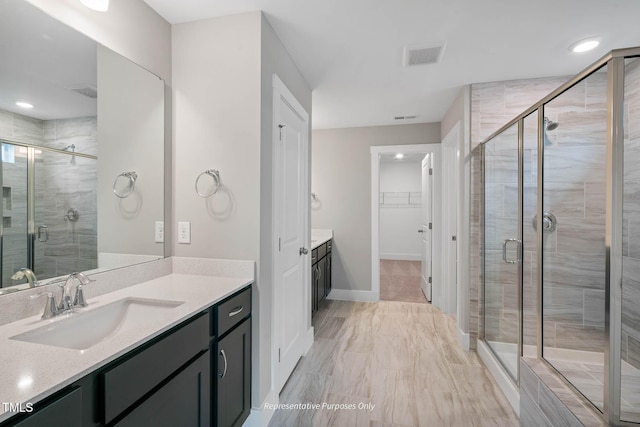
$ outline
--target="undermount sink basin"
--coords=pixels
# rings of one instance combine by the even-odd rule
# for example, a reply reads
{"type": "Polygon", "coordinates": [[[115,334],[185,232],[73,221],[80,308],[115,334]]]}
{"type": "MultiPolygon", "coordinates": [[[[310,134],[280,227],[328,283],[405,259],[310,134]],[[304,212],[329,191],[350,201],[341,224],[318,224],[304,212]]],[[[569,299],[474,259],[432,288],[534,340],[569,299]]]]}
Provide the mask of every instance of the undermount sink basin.
{"type": "Polygon", "coordinates": [[[62,319],[9,338],[11,339],[21,341],[79,350],[85,350],[121,331],[127,330],[138,326],[152,319],[156,316],[168,311],[184,303],[180,301],[161,300],[129,297],[119,300],[104,306],[82,312],[76,312],[62,319]]]}

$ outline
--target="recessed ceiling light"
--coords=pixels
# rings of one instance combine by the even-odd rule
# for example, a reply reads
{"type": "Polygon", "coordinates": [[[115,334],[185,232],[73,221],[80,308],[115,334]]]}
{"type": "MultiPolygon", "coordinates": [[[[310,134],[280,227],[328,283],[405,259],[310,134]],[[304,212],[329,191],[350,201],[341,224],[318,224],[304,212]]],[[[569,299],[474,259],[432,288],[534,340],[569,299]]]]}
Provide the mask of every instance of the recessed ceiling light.
{"type": "Polygon", "coordinates": [[[109,0],[80,0],[81,3],[85,6],[91,9],[96,11],[103,12],[107,11],[109,7],[109,0]]]}
{"type": "Polygon", "coordinates": [[[33,105],[27,102],[19,101],[17,103],[16,101],[16,106],[27,109],[30,109],[34,107],[33,105]]]}
{"type": "Polygon", "coordinates": [[[596,38],[590,38],[588,39],[581,40],[569,46],[569,50],[575,53],[583,53],[591,50],[595,48],[600,44],[600,40],[596,38]]]}
{"type": "Polygon", "coordinates": [[[403,159],[404,157],[405,156],[401,153],[399,153],[395,155],[395,159],[403,159]]]}

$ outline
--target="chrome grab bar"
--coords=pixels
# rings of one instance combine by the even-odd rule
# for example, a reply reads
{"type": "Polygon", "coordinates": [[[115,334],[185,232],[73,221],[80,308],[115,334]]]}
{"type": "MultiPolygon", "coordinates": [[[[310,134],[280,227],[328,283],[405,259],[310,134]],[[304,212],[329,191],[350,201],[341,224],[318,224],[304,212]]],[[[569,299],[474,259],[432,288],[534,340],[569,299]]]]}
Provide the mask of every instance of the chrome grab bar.
{"type": "Polygon", "coordinates": [[[508,264],[515,264],[519,263],[521,257],[520,256],[520,240],[511,238],[512,239],[506,239],[503,241],[502,250],[502,257],[504,262],[508,264]],[[511,242],[516,242],[517,244],[517,258],[515,261],[511,261],[507,260],[507,245],[511,242]]]}

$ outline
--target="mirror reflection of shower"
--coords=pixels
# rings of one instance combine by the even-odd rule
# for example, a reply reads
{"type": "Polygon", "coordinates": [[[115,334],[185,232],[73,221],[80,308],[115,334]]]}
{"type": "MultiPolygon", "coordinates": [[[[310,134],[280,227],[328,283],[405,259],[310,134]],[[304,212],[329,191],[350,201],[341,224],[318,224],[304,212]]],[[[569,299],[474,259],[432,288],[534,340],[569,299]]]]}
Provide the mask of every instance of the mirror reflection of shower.
{"type": "Polygon", "coordinates": [[[559,123],[551,120],[547,117],[545,115],[544,120],[544,146],[548,146],[552,144],[548,134],[547,132],[556,130],[559,126],[559,123]]]}
{"type": "Polygon", "coordinates": [[[70,151],[73,153],[70,161],[69,164],[74,165],[76,165],[76,161],[75,150],[76,147],[75,144],[70,144],[63,148],[63,151],[70,151]]]}

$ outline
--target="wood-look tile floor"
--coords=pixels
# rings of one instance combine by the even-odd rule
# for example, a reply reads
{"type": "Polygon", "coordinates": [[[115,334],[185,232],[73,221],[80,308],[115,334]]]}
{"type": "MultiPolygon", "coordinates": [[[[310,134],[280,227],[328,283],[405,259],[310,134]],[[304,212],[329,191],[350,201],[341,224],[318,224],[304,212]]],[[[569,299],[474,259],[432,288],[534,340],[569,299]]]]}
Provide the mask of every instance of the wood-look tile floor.
{"type": "Polygon", "coordinates": [[[466,353],[457,342],[454,319],[429,304],[383,301],[376,303],[325,301],[315,318],[315,341],[309,352],[300,361],[280,395],[280,403],[342,404],[356,407],[333,410],[326,407],[318,409],[278,409],[270,422],[271,427],[326,426],[346,427],[457,426],[518,426],[518,419],[506,399],[474,351],[466,353]],[[373,410],[365,408],[368,403],[373,410]]]}
{"type": "Polygon", "coordinates": [[[421,261],[410,261],[380,260],[380,300],[428,303],[420,287],[421,279],[421,261]]]}

